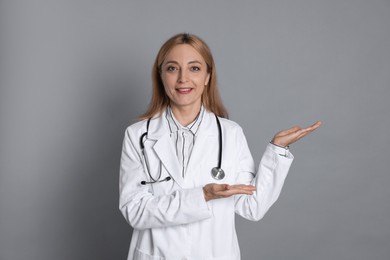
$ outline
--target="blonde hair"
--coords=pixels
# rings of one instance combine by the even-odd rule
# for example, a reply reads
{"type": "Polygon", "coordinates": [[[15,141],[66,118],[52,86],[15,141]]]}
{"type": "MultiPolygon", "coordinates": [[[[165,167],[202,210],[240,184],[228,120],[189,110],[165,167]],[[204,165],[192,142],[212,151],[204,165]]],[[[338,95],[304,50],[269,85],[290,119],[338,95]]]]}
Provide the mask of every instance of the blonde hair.
{"type": "Polygon", "coordinates": [[[153,88],[152,97],[146,112],[140,116],[140,119],[145,119],[153,117],[160,114],[169,104],[170,100],[165,91],[163,83],[160,76],[161,70],[161,66],[170,50],[177,45],[182,44],[187,44],[193,47],[204,59],[207,65],[207,69],[210,74],[210,78],[202,94],[202,102],[204,107],[208,110],[221,117],[228,118],[228,113],[224,106],[220,97],[217,84],[215,64],[210,49],[204,41],[198,37],[194,35],[186,33],[178,34],[172,37],[163,44],[158,53],[152,69],[152,78],[153,88]]]}

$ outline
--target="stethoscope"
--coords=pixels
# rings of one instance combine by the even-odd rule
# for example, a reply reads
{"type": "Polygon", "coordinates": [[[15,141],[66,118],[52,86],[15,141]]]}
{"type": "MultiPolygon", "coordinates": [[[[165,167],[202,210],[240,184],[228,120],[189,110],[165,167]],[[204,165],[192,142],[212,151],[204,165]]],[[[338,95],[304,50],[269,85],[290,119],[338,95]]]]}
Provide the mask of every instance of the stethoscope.
{"type": "MultiPolygon", "coordinates": [[[[153,178],[150,172],[149,164],[144,149],[144,140],[145,136],[147,138],[151,118],[149,118],[147,122],[147,127],[146,132],[143,133],[140,137],[140,146],[143,158],[144,158],[145,166],[146,166],[146,170],[151,180],[152,181],[141,181],[141,185],[152,184],[171,180],[173,178],[169,177],[169,176],[161,180],[160,181],[162,171],[161,170],[162,166],[160,160],[159,174],[156,180],[153,178]]],[[[216,115],[215,116],[217,122],[219,137],[219,149],[218,162],[218,166],[211,169],[211,176],[216,180],[221,180],[225,177],[225,173],[221,167],[222,161],[222,131],[220,121],[216,115]]]]}

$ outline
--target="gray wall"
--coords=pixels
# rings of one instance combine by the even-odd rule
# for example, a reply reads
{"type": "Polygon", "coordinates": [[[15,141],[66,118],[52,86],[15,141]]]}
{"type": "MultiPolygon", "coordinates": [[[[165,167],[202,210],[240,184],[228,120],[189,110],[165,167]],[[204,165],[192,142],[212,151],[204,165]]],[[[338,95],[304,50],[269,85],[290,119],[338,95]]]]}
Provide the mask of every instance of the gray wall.
{"type": "Polygon", "coordinates": [[[296,158],[279,200],[261,222],[253,223],[238,218],[237,223],[243,259],[272,259],[307,260],[352,259],[390,259],[390,175],[387,163],[389,159],[390,63],[390,1],[335,0],[319,1],[102,1],[46,1],[0,1],[0,256],[0,260],[40,259],[125,259],[132,231],[118,211],[118,175],[120,151],[124,131],[146,107],[151,91],[150,72],[153,60],[160,45],[173,34],[186,31],[199,35],[208,42],[215,56],[222,95],[232,119],[241,124],[245,131],[254,157],[258,161],[267,143],[276,131],[298,124],[305,126],[319,119],[324,122],[320,130],[291,147],[296,158]]]}

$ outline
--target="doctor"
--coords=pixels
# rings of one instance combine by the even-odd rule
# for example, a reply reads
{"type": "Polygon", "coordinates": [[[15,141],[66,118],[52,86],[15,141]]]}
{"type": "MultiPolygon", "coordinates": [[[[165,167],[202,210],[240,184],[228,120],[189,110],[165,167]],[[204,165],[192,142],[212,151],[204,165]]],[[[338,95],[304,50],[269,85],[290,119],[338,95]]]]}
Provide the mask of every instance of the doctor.
{"type": "Polygon", "coordinates": [[[235,227],[235,214],[254,221],[261,219],[278,197],[293,159],[288,146],[319,127],[320,121],[307,128],[294,127],[276,134],[268,145],[257,169],[254,163],[242,130],[239,125],[227,119],[227,113],[218,94],[214,61],[208,46],[197,36],[186,34],[179,34],[168,40],[161,48],[154,63],[152,75],[153,81],[153,95],[148,109],[140,121],[127,128],[123,144],[120,169],[120,209],[127,222],[134,228],[129,251],[128,259],[141,260],[177,260],[181,259],[202,260],[240,260],[240,252],[235,227]]]}

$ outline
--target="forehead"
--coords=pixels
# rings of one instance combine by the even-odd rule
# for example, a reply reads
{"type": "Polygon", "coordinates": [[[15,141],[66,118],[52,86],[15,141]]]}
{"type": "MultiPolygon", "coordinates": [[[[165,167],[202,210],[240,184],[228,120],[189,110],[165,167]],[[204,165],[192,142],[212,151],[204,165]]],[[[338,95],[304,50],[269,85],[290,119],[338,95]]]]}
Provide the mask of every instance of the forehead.
{"type": "Polygon", "coordinates": [[[178,44],[173,47],[167,54],[164,62],[174,61],[179,62],[181,62],[198,61],[202,63],[205,63],[204,59],[202,56],[195,48],[188,44],[178,44]]]}

